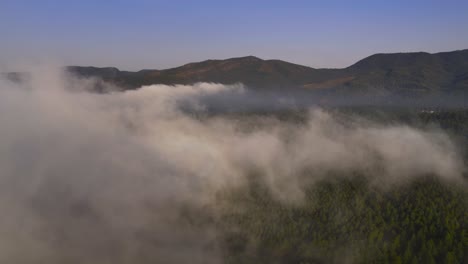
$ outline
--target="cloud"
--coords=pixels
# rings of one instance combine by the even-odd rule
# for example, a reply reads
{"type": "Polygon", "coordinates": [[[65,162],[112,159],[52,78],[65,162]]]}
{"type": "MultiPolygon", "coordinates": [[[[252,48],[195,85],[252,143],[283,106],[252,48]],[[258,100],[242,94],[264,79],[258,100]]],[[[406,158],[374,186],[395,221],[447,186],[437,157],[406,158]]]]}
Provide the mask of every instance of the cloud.
{"type": "Polygon", "coordinates": [[[180,216],[183,210],[208,211],[208,216],[216,214],[214,195],[223,189],[244,184],[249,174],[258,173],[278,199],[285,202],[300,202],[303,186],[334,173],[360,172],[370,176],[378,184],[384,182],[399,183],[423,174],[435,174],[450,180],[459,180],[464,167],[456,146],[447,135],[439,131],[426,131],[402,125],[385,125],[351,118],[346,120],[321,109],[311,110],[304,123],[285,122],[271,117],[235,117],[223,115],[203,115],[213,102],[228,102],[231,95],[239,101],[261,102],[261,97],[253,98],[242,85],[226,85],[207,83],[174,86],[152,85],[131,91],[100,94],[86,93],[90,81],[73,79],[46,68],[33,73],[28,83],[22,85],[0,82],[0,207],[2,214],[0,225],[0,263],[219,263],[221,258],[216,241],[216,230],[209,219],[195,224],[180,216]]]}

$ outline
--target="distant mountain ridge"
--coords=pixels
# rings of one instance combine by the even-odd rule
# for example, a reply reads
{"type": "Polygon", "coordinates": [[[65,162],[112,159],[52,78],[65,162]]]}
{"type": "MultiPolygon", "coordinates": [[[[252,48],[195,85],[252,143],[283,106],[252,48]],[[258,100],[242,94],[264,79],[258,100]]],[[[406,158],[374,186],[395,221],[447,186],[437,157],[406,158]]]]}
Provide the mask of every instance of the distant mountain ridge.
{"type": "Polygon", "coordinates": [[[423,52],[405,53],[375,54],[361,60],[347,68],[339,69],[318,69],[278,60],[265,60],[252,56],[233,58],[222,60],[209,60],[186,64],[179,67],[163,70],[143,70],[135,72],[121,71],[116,68],[106,68],[71,66],[67,68],[70,72],[82,77],[95,77],[128,89],[134,89],[144,85],[159,84],[189,84],[197,82],[214,82],[228,84],[240,82],[253,89],[288,89],[325,90],[329,93],[350,94],[396,94],[406,96],[418,96],[435,93],[454,94],[468,92],[468,49],[455,51],[431,54],[423,52]]]}
{"type": "MultiPolygon", "coordinates": [[[[79,77],[89,77],[96,78],[126,89],[135,89],[145,85],[158,84],[190,84],[198,82],[213,82],[226,84],[239,83],[245,84],[249,89],[266,91],[278,89],[284,91],[298,90],[304,92],[330,95],[349,96],[363,95],[368,96],[399,96],[411,98],[426,96],[448,95],[463,98],[468,94],[468,49],[455,51],[436,53],[432,54],[423,52],[375,54],[365,58],[346,68],[338,69],[318,69],[278,60],[265,60],[252,56],[240,57],[221,60],[209,60],[191,63],[179,67],[162,70],[143,70],[135,72],[123,71],[113,67],[93,67],[71,66],[66,67],[67,71],[79,77]]],[[[18,74],[11,73],[4,75],[13,79],[19,79],[18,74]]]]}
{"type": "Polygon", "coordinates": [[[238,83],[240,82],[254,89],[287,88],[296,88],[301,86],[309,81],[320,80],[326,80],[319,74],[322,70],[317,70],[309,67],[295,64],[279,60],[265,60],[252,56],[248,56],[221,60],[208,60],[200,62],[190,63],[179,67],[163,70],[143,70],[135,72],[120,71],[116,68],[79,67],[75,66],[68,67],[69,71],[80,76],[89,77],[97,77],[102,79],[130,89],[139,87],[143,85],[158,84],[189,84],[197,82],[213,82],[227,84],[238,83]]]}
{"type": "Polygon", "coordinates": [[[349,85],[350,88],[363,87],[381,87],[395,93],[412,93],[417,95],[419,93],[437,92],[448,93],[467,92],[468,88],[468,50],[459,50],[461,51],[445,52],[432,54],[420,52],[414,53],[375,54],[360,61],[346,69],[348,72],[353,73],[356,77],[349,85]]]}

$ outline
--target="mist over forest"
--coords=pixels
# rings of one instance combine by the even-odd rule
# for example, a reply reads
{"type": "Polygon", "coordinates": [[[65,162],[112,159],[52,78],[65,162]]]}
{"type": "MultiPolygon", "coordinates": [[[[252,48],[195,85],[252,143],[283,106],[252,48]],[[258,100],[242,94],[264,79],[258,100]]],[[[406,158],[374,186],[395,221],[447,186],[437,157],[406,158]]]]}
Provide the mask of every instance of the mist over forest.
{"type": "Polygon", "coordinates": [[[129,90],[99,79],[73,75],[54,67],[42,66],[29,70],[29,78],[20,82],[6,78],[0,79],[0,201],[0,262],[9,263],[377,263],[466,263],[468,256],[468,191],[467,159],[468,110],[460,107],[420,106],[370,106],[359,102],[343,104],[326,104],[280,91],[265,94],[240,83],[230,85],[204,82],[174,85],[152,84],[129,90]],[[96,93],[96,85],[103,89],[96,93]]]}
{"type": "Polygon", "coordinates": [[[0,264],[468,264],[468,1],[391,0],[259,1],[192,1],[0,0],[0,264]]]}

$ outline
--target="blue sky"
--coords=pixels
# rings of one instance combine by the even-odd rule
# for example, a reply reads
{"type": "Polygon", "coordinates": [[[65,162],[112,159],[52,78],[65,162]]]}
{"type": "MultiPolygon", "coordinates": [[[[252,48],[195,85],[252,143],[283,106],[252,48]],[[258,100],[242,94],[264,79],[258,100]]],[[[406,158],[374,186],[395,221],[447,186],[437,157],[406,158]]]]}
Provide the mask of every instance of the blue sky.
{"type": "Polygon", "coordinates": [[[22,62],[51,60],[68,65],[114,66],[128,70],[136,70],[144,68],[168,68],[195,61],[253,55],[266,59],[280,59],[314,67],[345,67],[372,53],[418,51],[437,52],[468,48],[468,1],[395,0],[391,1],[339,1],[335,0],[321,1],[202,1],[193,1],[83,0],[79,1],[65,0],[0,0],[0,66],[22,62]]]}

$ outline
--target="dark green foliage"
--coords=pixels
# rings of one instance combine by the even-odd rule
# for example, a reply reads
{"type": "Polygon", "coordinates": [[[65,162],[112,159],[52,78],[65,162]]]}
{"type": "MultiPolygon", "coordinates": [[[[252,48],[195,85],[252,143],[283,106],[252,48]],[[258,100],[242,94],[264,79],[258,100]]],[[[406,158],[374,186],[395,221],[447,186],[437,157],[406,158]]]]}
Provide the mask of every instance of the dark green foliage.
{"type": "MultiPolygon", "coordinates": [[[[468,194],[466,178],[464,184],[443,181],[433,176],[421,176],[412,182],[385,188],[377,188],[368,180],[373,177],[348,174],[337,178],[324,180],[305,188],[305,200],[298,204],[285,203],[275,199],[263,184],[260,177],[252,177],[248,185],[236,190],[228,190],[219,195],[218,200],[223,210],[217,225],[221,235],[220,239],[226,263],[468,263],[468,194]]],[[[467,152],[468,128],[468,111],[463,109],[457,110],[422,109],[402,109],[362,107],[354,108],[331,109],[337,118],[362,118],[376,124],[390,124],[407,125],[424,129],[440,129],[452,135],[461,147],[461,151],[467,152]]],[[[300,123],[306,120],[307,112],[277,112],[276,118],[300,123]]]]}
{"type": "Polygon", "coordinates": [[[468,258],[468,198],[468,192],[461,188],[443,183],[432,177],[422,178],[408,185],[385,190],[372,188],[364,177],[356,177],[316,183],[306,190],[306,200],[300,204],[288,204],[277,200],[257,181],[253,181],[245,188],[223,193],[219,198],[225,209],[220,221],[219,227],[222,232],[223,247],[227,263],[420,263],[462,263],[468,258]]]}

